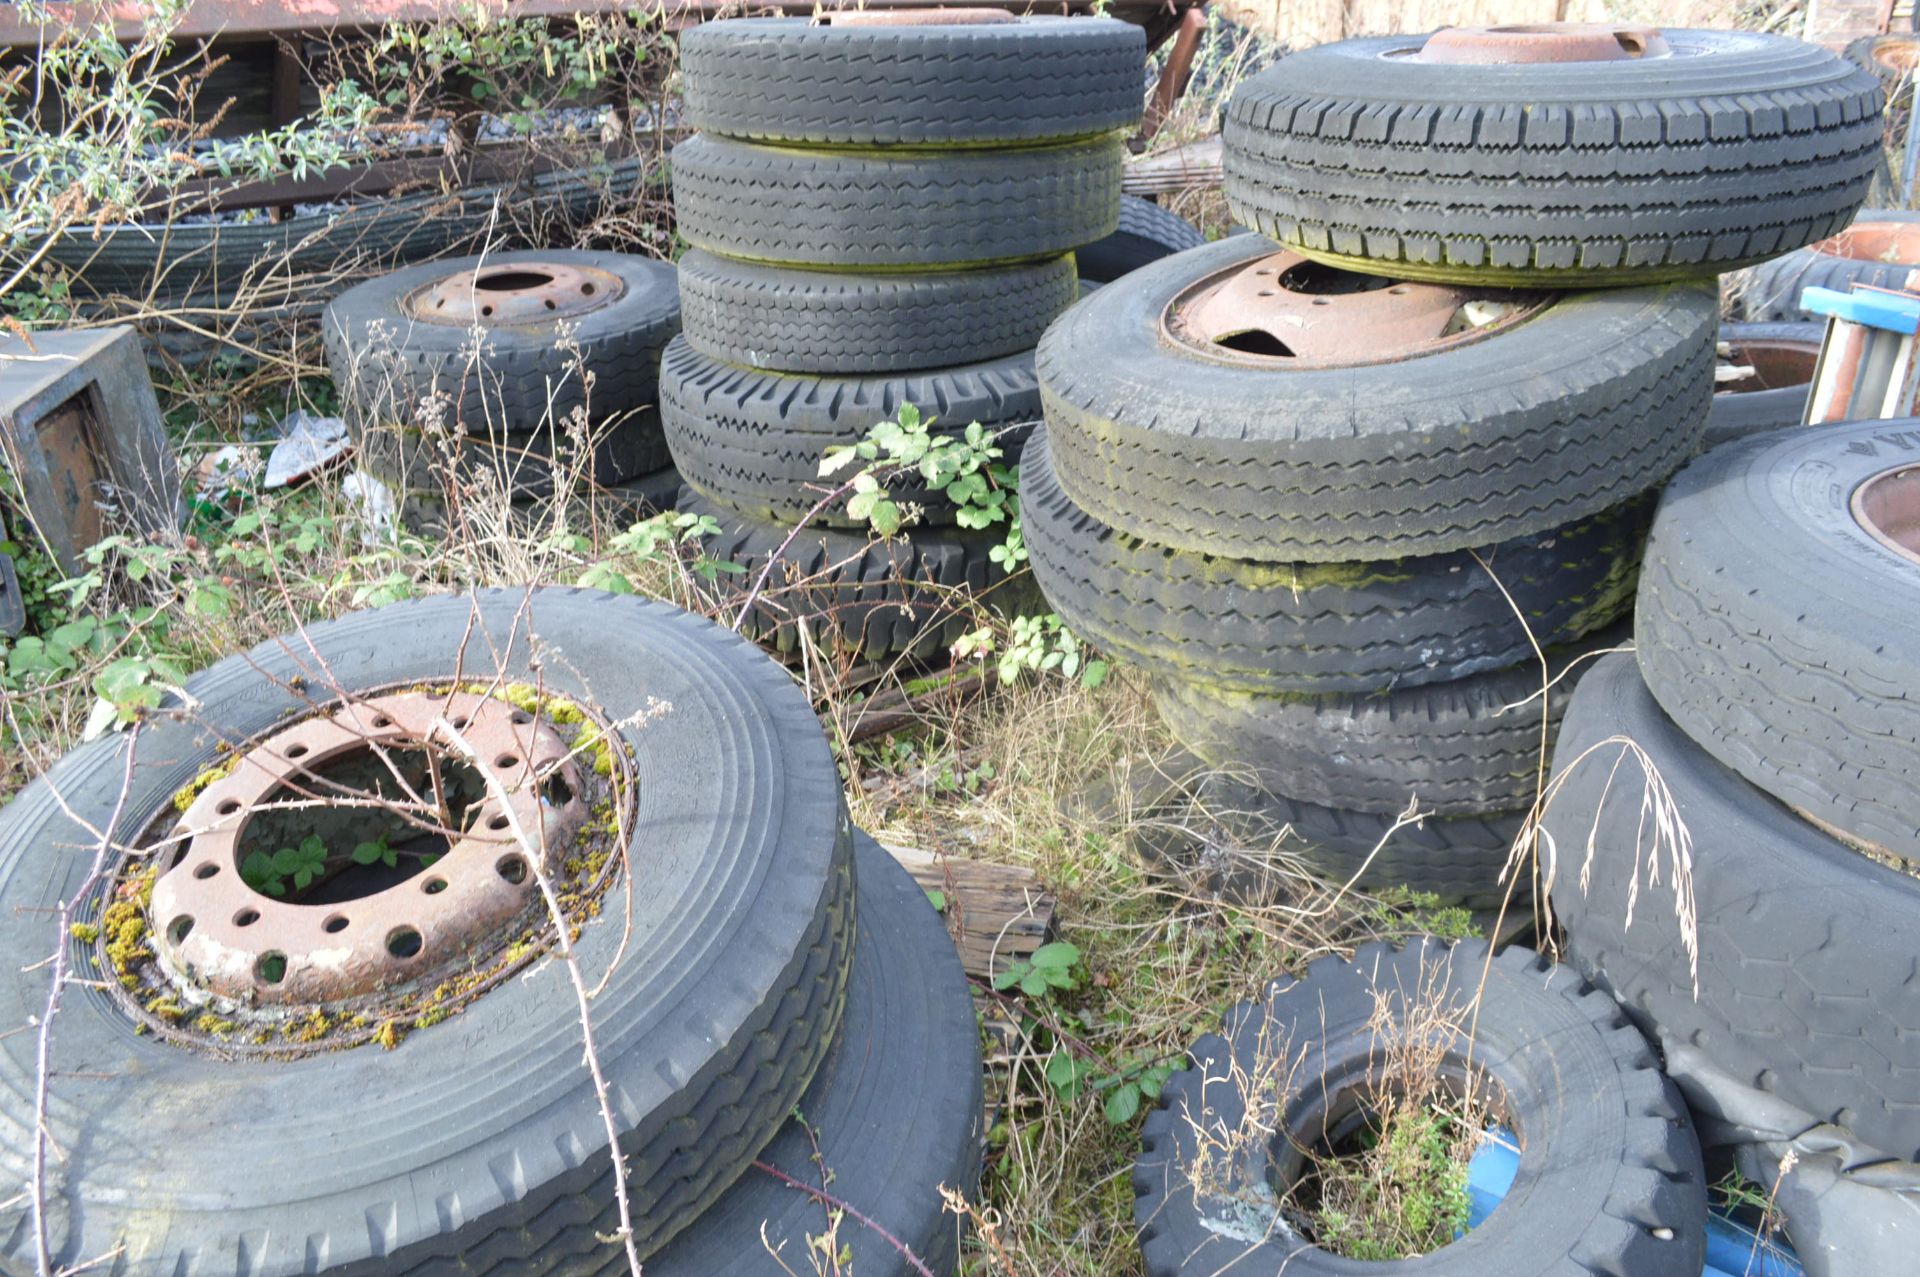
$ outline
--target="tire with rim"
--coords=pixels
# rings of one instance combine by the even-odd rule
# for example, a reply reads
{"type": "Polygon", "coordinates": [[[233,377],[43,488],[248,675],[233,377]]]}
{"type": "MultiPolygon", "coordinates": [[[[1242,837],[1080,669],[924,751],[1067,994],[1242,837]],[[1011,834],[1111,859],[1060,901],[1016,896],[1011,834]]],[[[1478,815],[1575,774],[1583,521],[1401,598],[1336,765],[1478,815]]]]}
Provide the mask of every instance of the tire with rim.
{"type": "Polygon", "coordinates": [[[1736,293],[1741,314],[1751,322],[1825,321],[1800,307],[1800,299],[1807,286],[1846,292],[1855,284],[1869,287],[1899,289],[1912,271],[1920,268],[1920,212],[1869,209],[1861,211],[1849,226],[1827,239],[1750,269],[1736,293]]]}
{"type": "MultiPolygon", "coordinates": [[[[852,935],[851,837],[831,754],[807,702],[781,670],[739,638],[667,606],[588,591],[531,589],[426,599],[347,616],[231,658],[188,680],[191,713],[157,712],[134,734],[112,736],[70,754],[0,814],[0,926],[9,952],[44,954],[67,942],[81,971],[94,951],[80,937],[51,934],[60,901],[79,900],[81,918],[100,919],[86,890],[94,850],[76,820],[140,830],[237,742],[247,742],[332,697],[335,676],[355,691],[498,675],[579,700],[613,721],[637,771],[631,852],[647,888],[633,895],[630,933],[617,906],[582,926],[574,948],[591,979],[609,981],[595,1003],[594,1034],[619,1125],[643,1256],[700,1216],[766,1146],[806,1088],[839,1023],[852,935]]],[[[65,1153],[46,1187],[55,1264],[78,1264],[109,1252],[128,1277],[212,1274],[429,1274],[526,1268],[549,1247],[590,1246],[595,1187],[609,1174],[607,1136],[581,1052],[576,1005],[562,963],[544,962],[474,998],[443,1023],[420,1025],[390,1052],[369,1045],[276,1059],[233,1059],[135,1034],[130,1015],[104,993],[70,988],[53,1042],[50,1138],[65,1153]],[[272,1140],[235,1135],[245,1113],[272,1115],[272,1140]]],[[[0,1048],[9,1107],[0,1159],[24,1183],[30,1164],[35,1055],[29,1035],[0,1048]]],[[[0,998],[19,1017],[45,1004],[46,972],[15,970],[0,998]]],[[[4,1263],[32,1268],[33,1241],[20,1202],[6,1207],[4,1263]]]]}
{"type": "Polygon", "coordinates": [[[1893,855],[1920,862],[1920,629],[1920,419],[1831,425],[1752,438],[1708,453],[1682,472],[1666,494],[1648,544],[1636,611],[1637,650],[1648,685],[1664,710],[1712,755],[1774,797],[1893,855]]]}
{"type": "Polygon", "coordinates": [[[828,647],[881,659],[897,653],[931,657],[945,651],[959,636],[982,626],[981,606],[1016,615],[1039,598],[1029,572],[1010,577],[990,555],[1006,541],[1005,524],[977,531],[952,527],[910,527],[894,538],[872,539],[865,532],[821,527],[799,528],[743,516],[688,489],[677,506],[682,513],[714,518],[720,529],[701,543],[704,556],[742,570],[721,572],[710,589],[725,618],[731,620],[751,590],[756,598],[742,631],[781,652],[799,651],[803,627],[828,647]]]}
{"type": "MultiPolygon", "coordinates": [[[[1493,544],[1584,518],[1654,486],[1694,452],[1710,406],[1717,307],[1707,289],[1683,285],[1591,292],[1546,299],[1534,314],[1485,336],[1382,362],[1304,368],[1168,339],[1162,326],[1169,309],[1218,276],[1250,268],[1279,250],[1256,236],[1238,236],[1163,260],[1102,288],[1051,326],[1035,354],[1060,484],[1081,508],[1122,532],[1179,550],[1271,561],[1346,561],[1432,554],[1493,544]]],[[[1298,294],[1318,300],[1366,286],[1364,280],[1309,263],[1300,271],[1298,294]]]]}
{"type": "Polygon", "coordinates": [[[678,229],[690,244],[721,255],[767,263],[834,268],[979,266],[1056,256],[1110,234],[1116,227],[1125,146],[1117,136],[1058,145],[1003,151],[809,151],[741,142],[699,133],[676,146],[670,155],[678,229]]]}
{"type": "Polygon", "coordinates": [[[1842,55],[1880,80],[1889,111],[1909,108],[1912,103],[1912,88],[1915,69],[1920,65],[1920,40],[1909,32],[1865,36],[1848,43],[1842,55]]]}
{"type": "MultiPolygon", "coordinates": [[[[959,1223],[944,1209],[941,1188],[973,1195],[982,1158],[980,1037],[967,980],[941,919],[916,881],[877,842],[855,831],[860,911],[845,1021],[798,1110],[806,1125],[790,1120],[758,1160],[857,1209],[888,1236],[848,1217],[832,1233],[845,1272],[903,1277],[914,1271],[887,1238],[898,1239],[938,1277],[956,1271],[959,1223]]],[[[680,1236],[646,1262],[647,1277],[792,1277],[813,1239],[830,1235],[826,1206],[755,1168],[680,1236]]],[[[598,1227],[603,1234],[617,1229],[617,1216],[607,1211],[598,1227]]]]}
{"type": "Polygon", "coordinates": [[[330,302],[323,320],[327,360],[351,424],[413,422],[434,410],[421,407],[431,401],[447,402],[439,417],[450,427],[481,435],[527,433],[546,425],[563,426],[574,410],[584,408],[599,423],[655,405],[659,352],[680,329],[680,301],[673,265],[627,254],[565,250],[524,250],[414,265],[356,286],[330,302]],[[503,278],[532,273],[542,264],[595,268],[616,275],[625,290],[611,301],[565,319],[487,325],[479,348],[470,324],[431,322],[409,312],[408,300],[442,280],[473,270],[503,278]]]}
{"type": "Polygon", "coordinates": [[[1707,1196],[1699,1146],[1684,1105],[1645,1040],[1607,996],[1536,953],[1515,947],[1490,956],[1484,941],[1452,945],[1424,937],[1400,949],[1371,943],[1349,960],[1318,958],[1299,980],[1281,976],[1261,999],[1229,1010],[1219,1033],[1202,1037],[1188,1052],[1190,1068],[1171,1077],[1143,1129],[1143,1149],[1134,1169],[1135,1215],[1148,1277],[1192,1277],[1242,1269],[1307,1277],[1357,1272],[1426,1273],[1681,1274],[1704,1264],[1707,1196]],[[1365,1114],[1379,1082],[1384,1044],[1408,1032],[1409,1019],[1425,1027],[1455,1086],[1475,1076],[1522,1144],[1517,1173],[1499,1209],[1451,1244],[1419,1258],[1362,1265],[1318,1249],[1280,1214],[1273,1199],[1303,1177],[1308,1149],[1365,1114]]]}
{"type": "MultiPolygon", "coordinates": [[[[1911,1079],[1920,1068],[1920,1012],[1911,986],[1913,918],[1920,916],[1920,880],[1819,831],[1708,755],[1656,704],[1632,659],[1612,656],[1584,680],[1563,723],[1555,764],[1555,793],[1542,818],[1541,866],[1574,963],[1616,997],[1638,1024],[1661,1043],[1676,1081],[1711,1111],[1725,1105],[1728,1091],[1806,1116],[1783,1135],[1824,1121],[1850,1128],[1893,1157],[1920,1161],[1920,1114],[1915,1113],[1911,1079]],[[1654,834],[1648,823],[1649,768],[1674,820],[1689,833],[1691,912],[1697,921],[1698,971],[1693,970],[1671,902],[1670,879],[1649,885],[1654,834]]],[[[1662,871],[1671,870],[1670,841],[1658,849],[1662,871]]]]}
{"type": "MultiPolygon", "coordinates": [[[[936,432],[959,435],[974,421],[995,432],[1010,464],[1016,458],[1026,433],[1041,412],[1030,350],[967,366],[893,375],[855,376],[784,375],[737,367],[698,353],[683,337],[668,344],[661,366],[661,414],[673,460],[689,486],[717,503],[759,519],[791,523],[810,515],[824,527],[865,526],[847,515],[844,498],[814,515],[815,506],[853,472],[854,467],[823,478],[818,471],[826,449],[860,443],[878,423],[896,419],[902,404],[913,404],[936,432]]],[[[895,497],[922,507],[927,523],[950,524],[956,519],[952,503],[930,491],[917,471],[887,474],[886,484],[895,497]]]]}
{"type": "Polygon", "coordinates": [[[1144,30],[1109,18],[1026,17],[1007,21],[840,21],[831,12],[819,18],[739,18],[695,26],[679,42],[687,121],[692,127],[731,137],[790,145],[960,147],[1031,145],[1132,129],[1143,115],[1144,30]]]}
{"type": "Polygon", "coordinates": [[[1235,692],[1180,678],[1153,678],[1153,698],[1163,722],[1189,749],[1213,764],[1247,771],[1263,785],[1299,801],[1352,811],[1394,815],[1416,802],[1420,811],[1443,817],[1514,811],[1531,805],[1540,788],[1567,697],[1597,655],[1631,643],[1631,626],[1623,623],[1548,654],[1548,669],[1533,661],[1457,680],[1367,694],[1270,696],[1235,692]],[[1542,697],[1543,681],[1551,678],[1551,692],[1542,697]]]}
{"type": "Polygon", "coordinates": [[[1166,256],[1202,245],[1206,240],[1200,230],[1185,219],[1145,199],[1130,195],[1121,195],[1119,228],[1105,238],[1077,249],[1075,255],[1081,279],[1098,283],[1109,282],[1166,256]]]}
{"type": "Polygon", "coordinates": [[[730,259],[694,249],[680,261],[679,278],[687,341],[700,353],[731,364],[763,370],[838,375],[891,373],[969,364],[1032,349],[1049,323],[1077,299],[1074,257],[1067,255],[1003,268],[908,274],[805,271],[730,259]]]}
{"type": "Polygon", "coordinates": [[[1723,323],[1718,340],[1727,353],[1719,358],[1722,365],[1750,369],[1750,374],[1732,382],[1716,382],[1716,392],[1701,447],[1709,449],[1740,438],[1802,424],[1824,332],[1818,323],[1723,323]]]}
{"type": "Polygon", "coordinates": [[[1880,156],[1882,93],[1877,79],[1825,49],[1785,37],[1731,31],[1669,30],[1661,33],[1672,53],[1615,60],[1471,65],[1433,61],[1440,37],[1396,36],[1348,40],[1295,53],[1239,86],[1224,115],[1225,193],[1238,221],[1322,259],[1406,277],[1574,287],[1711,276],[1800,247],[1842,229],[1865,199],[1880,156]]]}
{"type": "Polygon", "coordinates": [[[1048,599],[1078,634],[1156,675],[1178,677],[1217,688],[1270,693],[1366,693],[1464,678],[1533,659],[1536,643],[1555,648],[1611,623],[1629,607],[1652,505],[1649,497],[1546,532],[1475,552],[1360,563],[1276,564],[1173,551],[1120,533],[1076,506],[1061,490],[1054,469],[1054,432],[1038,430],[1022,453],[1023,532],[1035,576],[1048,599]]]}

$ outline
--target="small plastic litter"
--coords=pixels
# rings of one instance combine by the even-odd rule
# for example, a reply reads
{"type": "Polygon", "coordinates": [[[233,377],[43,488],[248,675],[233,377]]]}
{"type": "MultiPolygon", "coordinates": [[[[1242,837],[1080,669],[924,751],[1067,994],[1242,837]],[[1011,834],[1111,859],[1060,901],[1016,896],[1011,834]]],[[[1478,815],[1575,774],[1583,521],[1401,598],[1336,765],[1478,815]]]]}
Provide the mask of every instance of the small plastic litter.
{"type": "Polygon", "coordinates": [[[392,531],[396,512],[396,504],[390,490],[382,481],[359,470],[346,477],[341,489],[342,496],[356,507],[364,524],[361,534],[363,544],[372,545],[385,541],[392,531]]]}
{"type": "Polygon", "coordinates": [[[275,444],[268,458],[263,487],[270,490],[292,486],[315,476],[347,455],[353,447],[344,420],[334,417],[319,417],[299,408],[282,421],[280,428],[283,438],[275,444]]]}

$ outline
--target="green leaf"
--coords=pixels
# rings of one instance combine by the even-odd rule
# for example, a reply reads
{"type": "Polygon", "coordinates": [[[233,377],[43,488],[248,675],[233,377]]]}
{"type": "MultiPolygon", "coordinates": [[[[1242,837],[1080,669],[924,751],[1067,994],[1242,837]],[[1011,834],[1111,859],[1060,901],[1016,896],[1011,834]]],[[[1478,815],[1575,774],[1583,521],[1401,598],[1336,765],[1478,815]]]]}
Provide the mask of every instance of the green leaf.
{"type": "Polygon", "coordinates": [[[382,841],[363,842],[354,848],[351,854],[352,862],[359,865],[370,865],[382,859],[387,850],[382,841]]]}
{"type": "Polygon", "coordinates": [[[1023,963],[1016,963],[994,975],[993,986],[996,991],[1003,991],[1018,983],[1030,969],[1023,963]]]}
{"type": "Polygon", "coordinates": [[[902,521],[900,507],[891,501],[881,501],[874,508],[871,515],[872,527],[883,536],[892,536],[900,529],[902,521]]]}
{"type": "Polygon", "coordinates": [[[258,888],[278,875],[272,858],[264,852],[256,851],[249,854],[241,864],[241,873],[243,880],[247,885],[258,888]]]}
{"type": "Polygon", "coordinates": [[[1074,945],[1063,942],[1054,942],[1042,946],[1031,955],[1030,960],[1035,967],[1067,970],[1080,960],[1081,953],[1074,945]]]}
{"type": "Polygon", "coordinates": [[[1037,969],[1031,969],[1019,981],[1019,986],[1022,992],[1030,996],[1040,996],[1047,992],[1049,985],[1049,981],[1045,973],[1037,969]]]}
{"type": "Polygon", "coordinates": [[[272,854],[272,869],[277,876],[287,876],[296,871],[302,863],[301,855],[295,848],[282,848],[272,854]]]}
{"type": "Polygon", "coordinates": [[[932,889],[927,889],[926,894],[929,902],[936,911],[943,913],[947,910],[947,898],[944,892],[932,889]]]}
{"type": "Polygon", "coordinates": [[[881,494],[876,488],[858,492],[850,498],[847,508],[848,515],[853,519],[864,521],[872,516],[875,506],[880,502],[881,494]]]}
{"type": "Polygon", "coordinates": [[[1104,1105],[1105,1117],[1109,1124],[1115,1126],[1124,1125],[1136,1116],[1141,1106],[1141,1085],[1135,1081],[1119,1087],[1109,1094],[1104,1105]]]}

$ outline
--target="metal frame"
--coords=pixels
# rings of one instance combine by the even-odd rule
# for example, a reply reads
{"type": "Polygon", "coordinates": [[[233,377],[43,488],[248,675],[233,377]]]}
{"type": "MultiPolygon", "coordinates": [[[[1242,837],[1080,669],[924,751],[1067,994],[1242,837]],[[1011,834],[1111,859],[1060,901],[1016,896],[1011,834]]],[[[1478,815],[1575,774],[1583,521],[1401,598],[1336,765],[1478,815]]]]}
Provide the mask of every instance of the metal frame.
{"type": "Polygon", "coordinates": [[[138,337],[131,327],[35,332],[30,341],[16,336],[0,337],[0,460],[16,477],[29,526],[21,532],[37,538],[66,572],[79,574],[93,521],[155,533],[177,529],[181,511],[179,475],[138,337]],[[42,428],[62,430],[62,438],[42,438],[42,428]],[[63,437],[66,430],[77,430],[78,438],[63,437]]]}

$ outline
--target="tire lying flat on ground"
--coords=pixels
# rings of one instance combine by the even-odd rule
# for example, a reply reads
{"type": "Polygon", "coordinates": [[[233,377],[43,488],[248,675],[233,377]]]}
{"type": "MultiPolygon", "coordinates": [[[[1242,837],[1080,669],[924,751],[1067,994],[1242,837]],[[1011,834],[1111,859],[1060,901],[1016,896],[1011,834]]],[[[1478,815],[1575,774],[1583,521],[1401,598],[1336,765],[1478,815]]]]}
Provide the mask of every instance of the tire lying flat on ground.
{"type": "Polygon", "coordinates": [[[1724,323],[1719,332],[1719,343],[1728,352],[1719,359],[1723,366],[1751,369],[1751,374],[1733,382],[1716,382],[1716,392],[1702,444],[1703,450],[1752,435],[1802,424],[1824,329],[1816,323],[1724,323]]]}
{"type": "Polygon", "coordinates": [[[670,264],[625,254],[563,250],[525,250],[414,265],[356,286],[330,302],[323,320],[327,359],[351,426],[416,421],[429,401],[445,400],[438,419],[468,433],[497,436],[530,432],[545,424],[563,427],[570,414],[583,407],[594,421],[606,421],[656,404],[659,352],[681,327],[676,269],[670,264]],[[521,286],[553,267],[610,274],[618,283],[608,288],[598,274],[581,280],[579,285],[601,291],[581,298],[581,309],[558,319],[543,317],[426,319],[437,299],[480,310],[499,285],[521,286]],[[470,274],[474,285],[435,296],[435,285],[470,274]],[[485,329],[484,339],[476,343],[474,324],[485,329]]]}
{"type": "Polygon", "coordinates": [[[1489,960],[1484,941],[1448,945],[1425,937],[1399,950],[1376,944],[1361,947],[1350,963],[1328,957],[1312,962],[1302,980],[1277,979],[1262,1002],[1240,1004],[1227,1014],[1221,1033],[1204,1036],[1189,1050],[1190,1068],[1171,1077],[1143,1130],[1143,1149],[1134,1169],[1135,1212],[1148,1277],[1198,1277],[1241,1269],[1299,1277],[1354,1273],[1692,1273],[1704,1264],[1707,1202],[1699,1148],[1684,1105],[1642,1037],[1606,996],[1533,952],[1511,947],[1489,960]],[[1376,993],[1387,1000],[1396,1030],[1429,992],[1435,1006],[1417,1012],[1461,1028],[1434,1027],[1450,1068],[1486,1078],[1511,1127],[1524,1132],[1518,1172],[1499,1210],[1452,1244],[1419,1259],[1363,1265],[1316,1248],[1277,1214],[1272,1197],[1301,1177],[1305,1151],[1366,1104],[1382,1063],[1376,993]]]}
{"type": "MultiPolygon", "coordinates": [[[[1358,356],[1383,362],[1307,367],[1168,339],[1167,312],[1218,274],[1253,268],[1279,250],[1256,236],[1236,236],[1153,264],[1093,294],[1051,326],[1035,354],[1061,486],[1082,509],[1125,533],[1180,550],[1272,561],[1353,561],[1457,551],[1539,532],[1609,508],[1657,483],[1694,452],[1710,406],[1716,303],[1705,288],[1677,285],[1516,300],[1540,309],[1484,336],[1398,359],[1363,345],[1358,356]]],[[[1317,303],[1389,286],[1309,263],[1280,275],[1280,286],[1317,303]]]]}
{"type": "Polygon", "coordinates": [[[1631,643],[1631,625],[1619,624],[1578,644],[1548,653],[1548,670],[1535,661],[1456,680],[1384,692],[1323,697],[1238,693],[1179,678],[1153,679],[1154,704],[1171,732],[1203,759],[1223,767],[1246,770],[1263,785],[1299,801],[1359,812],[1396,815],[1416,799],[1420,810],[1442,817],[1522,810],[1535,800],[1568,694],[1592,664],[1593,655],[1631,643]],[[1549,721],[1542,730],[1542,686],[1549,676],[1554,681],[1546,699],[1549,721]]]}
{"type": "Polygon", "coordinates": [[[1131,129],[1142,117],[1145,35],[1137,26],[1110,19],[1027,17],[1016,21],[874,24],[871,18],[829,13],[817,21],[804,18],[749,18],[702,24],[684,34],[680,46],[687,120],[694,128],[736,138],[791,144],[954,147],[1044,143],[1131,129]]]}
{"type": "MultiPolygon", "coordinates": [[[[219,746],[279,728],[329,695],[335,675],[357,690],[493,676],[543,685],[614,719],[638,773],[631,853],[648,886],[633,894],[630,937],[614,904],[574,942],[586,971],[611,974],[593,1015],[600,1060],[615,1099],[643,1256],[701,1215],[773,1137],[805,1089],[839,1024],[852,936],[851,837],[830,752],[806,701],[780,669],[734,634],[666,606],[591,591],[515,589],[419,600],[309,626],[299,640],[264,644],[188,680],[196,710],[79,749],[0,815],[0,937],[11,954],[45,954],[64,939],[84,972],[93,946],[54,934],[58,902],[75,898],[88,875],[94,846],[54,800],[54,788],[81,818],[106,824],[134,749],[122,836],[130,836],[226,755],[219,746]],[[656,698],[673,710],[631,723],[656,698]],[[537,675],[529,629],[545,653],[537,675]]],[[[588,1198],[610,1171],[605,1130],[581,1056],[577,1010],[562,963],[545,961],[475,997],[445,1022],[416,1028],[390,1053],[371,1044],[278,1060],[233,1059],[135,1034],[130,1016],[104,994],[70,990],[55,1034],[50,1137],[65,1155],[47,1185],[55,1264],[79,1264],[122,1247],[114,1268],[130,1277],[195,1277],[246,1270],[259,1276],[527,1271],[548,1248],[586,1248],[600,1204],[588,1198]],[[271,1114],[272,1139],[252,1139],[237,1129],[250,1115],[271,1114]]],[[[36,1059],[30,1034],[0,1046],[7,1109],[0,1163],[23,1183],[28,1173],[36,1059]]],[[[0,1004],[17,1017],[45,1004],[47,973],[16,970],[0,986],[0,1004]]],[[[1,1218],[7,1268],[32,1268],[32,1233],[17,1202],[1,1218]]]]}
{"type": "Polygon", "coordinates": [[[757,593],[743,632],[781,652],[799,650],[802,625],[826,643],[877,659],[900,653],[929,656],[945,651],[961,634],[980,628],[982,604],[1014,615],[1039,600],[1029,572],[1010,577],[989,556],[1007,540],[1004,525],[981,530],[914,526],[895,539],[874,540],[864,532],[811,526],[803,529],[743,516],[688,489],[677,505],[681,512],[715,518],[720,532],[701,543],[704,555],[745,569],[720,574],[711,588],[730,621],[749,590],[757,593]]]}
{"type": "Polygon", "coordinates": [[[1861,206],[1882,153],[1879,80],[1822,48],[1784,37],[1729,31],[1668,30],[1660,34],[1671,51],[1615,60],[1466,66],[1433,61],[1441,37],[1396,36],[1342,41],[1295,53],[1239,86],[1224,115],[1225,192],[1238,221],[1317,257],[1407,277],[1579,286],[1712,276],[1835,234],[1861,206]]]}
{"type": "Polygon", "coordinates": [[[1047,597],[1076,633],[1156,674],[1250,692],[1363,693],[1463,678],[1533,659],[1536,643],[1556,647],[1612,623],[1629,605],[1652,503],[1645,497],[1579,522],[1476,552],[1364,563],[1278,564],[1178,552],[1117,532],[1074,504],[1061,490],[1055,470],[1055,432],[1051,427],[1036,432],[1022,454],[1022,525],[1033,571],[1047,597]]]}
{"type": "Polygon", "coordinates": [[[1005,151],[808,151],[750,144],[701,133],[677,145],[670,154],[678,229],[691,244],[714,253],[754,261],[818,267],[927,267],[987,265],[1056,256],[1102,238],[1115,230],[1125,147],[1117,136],[1060,145],[1005,151]]]}
{"type": "MultiPolygon", "coordinates": [[[[824,1191],[849,1204],[910,1249],[938,1277],[947,1277],[957,1266],[959,1224],[943,1207],[941,1187],[972,1194],[980,1172],[982,1089],[978,1027],[965,975],[946,930],[916,881],[870,838],[855,832],[855,854],[860,900],[858,932],[842,1029],[799,1107],[808,1129],[790,1120],[759,1160],[810,1186],[821,1188],[822,1169],[832,1176],[824,1191]]],[[[787,1277],[803,1268],[810,1240],[829,1235],[826,1206],[755,1168],[675,1241],[646,1261],[648,1277],[787,1277]]],[[[848,1215],[834,1235],[846,1269],[866,1277],[907,1277],[915,1271],[885,1237],[848,1215]]],[[[599,1225],[604,1233],[618,1226],[610,1211],[599,1225]]]]}
{"type": "Polygon", "coordinates": [[[964,365],[1032,349],[1048,324],[1078,298],[1074,258],[1066,255],[1011,267],[940,273],[882,274],[806,271],[733,260],[695,249],[682,257],[679,276],[687,340],[699,353],[746,368],[840,375],[887,373],[964,365]]]}
{"type": "Polygon", "coordinates": [[[1166,256],[1202,245],[1206,239],[1199,229],[1181,217],[1143,198],[1122,194],[1118,229],[1103,239],[1075,250],[1080,279],[1097,283],[1108,282],[1166,256]]]}
{"type": "MultiPolygon", "coordinates": [[[[742,368],[697,353],[684,338],[669,343],[661,364],[661,414],[674,461],[689,486],[716,502],[756,518],[792,523],[810,514],[823,497],[843,483],[856,467],[823,478],[818,471],[826,449],[858,443],[880,422],[895,420],[902,404],[913,404],[936,432],[959,435],[974,421],[997,433],[1008,460],[1016,459],[1028,427],[1040,417],[1039,394],[1030,352],[1023,351],[973,365],[899,375],[798,377],[742,368]]],[[[894,496],[922,506],[928,523],[951,524],[955,517],[952,504],[928,490],[918,471],[886,477],[894,496]]],[[[828,527],[865,526],[846,515],[844,498],[815,516],[815,522],[828,527]]]]}
{"type": "Polygon", "coordinates": [[[1813,1123],[1831,1120],[1854,1130],[1888,1153],[1911,1160],[1920,1155],[1920,1115],[1913,1106],[1912,1078],[1920,1071],[1920,1005],[1913,997],[1911,935],[1920,910],[1920,879],[1867,857],[1815,828],[1714,760],[1659,709],[1630,657],[1609,657],[1582,683],[1563,723],[1555,764],[1556,792],[1542,823],[1551,842],[1541,855],[1556,914],[1568,932],[1571,960],[1620,1000],[1637,1023],[1667,1046],[1669,1066],[1684,1089],[1705,1101],[1718,1090],[1714,1077],[1693,1067],[1703,1058],[1748,1094],[1795,1107],[1813,1123]],[[1691,840],[1693,910],[1698,922],[1698,993],[1670,902],[1670,886],[1645,884],[1652,839],[1643,810],[1647,779],[1619,738],[1645,751],[1691,840]],[[1594,848],[1589,887],[1578,882],[1590,843],[1594,848]]]}
{"type": "Polygon", "coordinates": [[[1636,612],[1637,650],[1648,685],[1664,710],[1709,753],[1768,793],[1859,840],[1920,863],[1920,628],[1920,419],[1832,425],[1755,437],[1708,453],[1678,475],[1663,502],[1648,545],[1636,612]]]}
{"type": "Polygon", "coordinates": [[[1741,312],[1749,321],[1825,321],[1801,308],[1800,299],[1806,287],[1820,287],[1846,293],[1855,283],[1870,287],[1899,289],[1913,269],[1920,268],[1920,212],[1863,209],[1845,230],[1808,247],[1753,267],[1746,275],[1736,297],[1741,312]]]}

